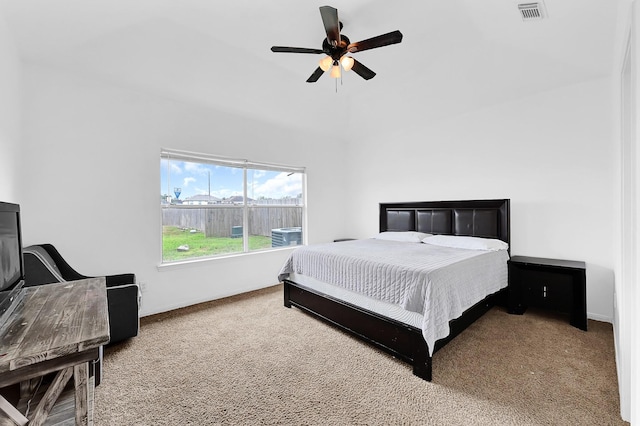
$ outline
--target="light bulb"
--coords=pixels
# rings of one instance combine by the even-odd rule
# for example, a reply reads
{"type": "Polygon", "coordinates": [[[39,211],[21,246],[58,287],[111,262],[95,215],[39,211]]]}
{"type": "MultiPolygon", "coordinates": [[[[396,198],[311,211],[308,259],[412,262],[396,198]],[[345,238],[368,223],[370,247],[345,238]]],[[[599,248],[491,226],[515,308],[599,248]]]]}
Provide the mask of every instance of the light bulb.
{"type": "Polygon", "coordinates": [[[345,71],[350,71],[352,68],[354,64],[354,59],[351,57],[344,55],[340,60],[340,62],[345,71]]]}
{"type": "Polygon", "coordinates": [[[330,69],[333,63],[333,59],[329,56],[326,56],[319,61],[319,67],[324,71],[326,71],[330,69]]]}
{"type": "Polygon", "coordinates": [[[336,63],[331,70],[330,76],[337,79],[341,77],[341,72],[340,65],[336,63]]]}

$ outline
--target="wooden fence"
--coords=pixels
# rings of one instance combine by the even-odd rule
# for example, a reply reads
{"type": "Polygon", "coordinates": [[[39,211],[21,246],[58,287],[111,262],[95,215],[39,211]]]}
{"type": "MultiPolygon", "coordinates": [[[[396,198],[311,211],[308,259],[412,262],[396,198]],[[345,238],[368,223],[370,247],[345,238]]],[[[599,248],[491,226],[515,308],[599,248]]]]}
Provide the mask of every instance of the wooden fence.
{"type": "MultiPolygon", "coordinates": [[[[206,207],[163,207],[162,211],[163,217],[163,225],[175,226],[203,231],[207,237],[231,237],[233,227],[243,226],[243,206],[221,206],[215,205],[206,207]]],[[[297,227],[302,227],[302,206],[248,206],[248,215],[249,235],[259,235],[271,237],[271,230],[276,228],[297,227]]]]}

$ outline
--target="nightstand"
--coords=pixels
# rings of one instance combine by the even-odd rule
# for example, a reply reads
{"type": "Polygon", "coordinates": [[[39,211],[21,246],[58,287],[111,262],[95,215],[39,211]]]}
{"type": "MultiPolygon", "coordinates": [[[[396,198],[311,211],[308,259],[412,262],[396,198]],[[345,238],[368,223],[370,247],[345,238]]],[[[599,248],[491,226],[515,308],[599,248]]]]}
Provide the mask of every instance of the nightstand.
{"type": "Polygon", "coordinates": [[[584,262],[578,261],[517,256],[513,256],[508,262],[509,280],[508,303],[508,312],[514,314],[523,314],[530,305],[570,314],[570,324],[585,331],[587,330],[586,302],[586,266],[584,262]]]}

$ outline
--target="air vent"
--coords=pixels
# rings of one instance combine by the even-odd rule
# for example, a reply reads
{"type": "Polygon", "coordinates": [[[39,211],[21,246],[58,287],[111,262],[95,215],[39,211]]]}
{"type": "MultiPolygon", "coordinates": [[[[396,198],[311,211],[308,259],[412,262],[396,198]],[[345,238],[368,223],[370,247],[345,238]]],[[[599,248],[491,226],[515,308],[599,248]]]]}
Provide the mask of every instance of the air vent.
{"type": "Polygon", "coordinates": [[[523,21],[542,20],[545,16],[544,4],[541,2],[535,2],[531,3],[526,3],[518,4],[518,8],[520,12],[523,21]]]}

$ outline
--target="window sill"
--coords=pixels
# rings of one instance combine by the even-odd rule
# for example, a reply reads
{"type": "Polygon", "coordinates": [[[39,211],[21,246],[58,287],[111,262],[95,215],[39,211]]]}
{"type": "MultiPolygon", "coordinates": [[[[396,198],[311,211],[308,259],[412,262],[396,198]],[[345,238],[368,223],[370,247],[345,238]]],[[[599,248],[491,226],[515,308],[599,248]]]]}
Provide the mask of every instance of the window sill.
{"type": "Polygon", "coordinates": [[[157,266],[158,271],[185,268],[197,266],[203,266],[215,262],[222,261],[250,256],[263,255],[270,253],[286,251],[290,251],[303,245],[296,245],[292,246],[289,246],[264,250],[257,250],[249,252],[235,253],[210,257],[206,257],[184,260],[167,263],[159,263],[157,266]]]}

